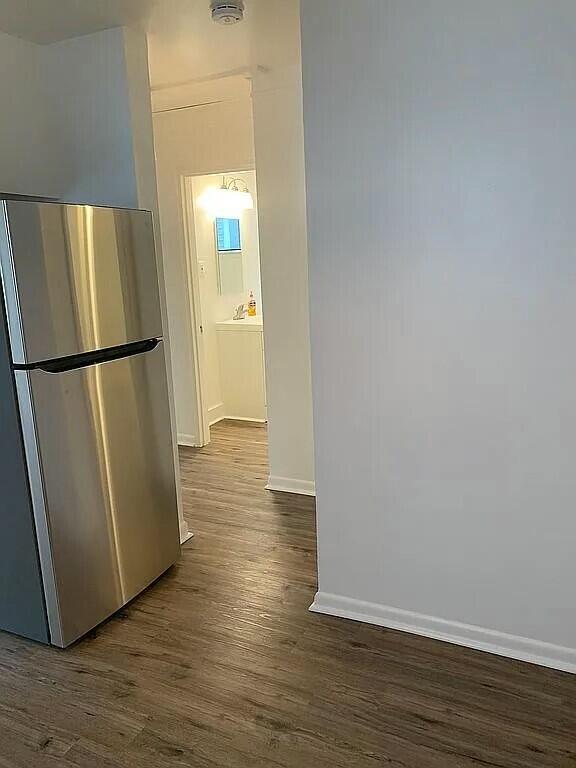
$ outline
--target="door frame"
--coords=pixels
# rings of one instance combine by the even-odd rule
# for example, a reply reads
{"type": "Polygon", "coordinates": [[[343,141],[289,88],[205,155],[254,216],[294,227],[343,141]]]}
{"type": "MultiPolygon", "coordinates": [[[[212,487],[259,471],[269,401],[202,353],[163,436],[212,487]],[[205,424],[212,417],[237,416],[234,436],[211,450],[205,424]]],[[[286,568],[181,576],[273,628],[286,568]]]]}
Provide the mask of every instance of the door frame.
{"type": "Polygon", "coordinates": [[[184,232],[184,238],[188,304],[192,343],[192,354],[193,376],[195,387],[193,402],[198,430],[198,447],[206,446],[210,441],[210,427],[208,413],[205,378],[203,324],[200,295],[200,285],[197,253],[196,249],[195,212],[192,185],[192,179],[203,176],[225,176],[240,172],[255,171],[255,165],[251,164],[219,170],[209,170],[180,175],[181,204],[184,232]]]}
{"type": "Polygon", "coordinates": [[[201,309],[198,263],[195,238],[195,216],[192,189],[192,180],[194,176],[205,174],[182,175],[180,179],[182,209],[184,229],[186,279],[192,343],[192,358],[194,386],[194,395],[193,402],[198,430],[198,444],[201,448],[210,442],[210,430],[207,413],[205,379],[203,374],[204,364],[203,323],[201,309]]]}

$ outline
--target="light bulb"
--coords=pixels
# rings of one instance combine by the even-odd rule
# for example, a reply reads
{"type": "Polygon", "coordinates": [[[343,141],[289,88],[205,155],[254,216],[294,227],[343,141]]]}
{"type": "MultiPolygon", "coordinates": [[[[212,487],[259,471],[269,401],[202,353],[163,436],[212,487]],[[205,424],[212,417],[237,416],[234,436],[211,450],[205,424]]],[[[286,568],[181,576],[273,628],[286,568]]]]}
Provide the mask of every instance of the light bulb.
{"type": "Polygon", "coordinates": [[[240,191],[223,187],[211,187],[202,194],[198,200],[198,204],[207,214],[213,218],[237,218],[245,210],[250,210],[254,208],[254,204],[252,196],[249,191],[240,191]]]}

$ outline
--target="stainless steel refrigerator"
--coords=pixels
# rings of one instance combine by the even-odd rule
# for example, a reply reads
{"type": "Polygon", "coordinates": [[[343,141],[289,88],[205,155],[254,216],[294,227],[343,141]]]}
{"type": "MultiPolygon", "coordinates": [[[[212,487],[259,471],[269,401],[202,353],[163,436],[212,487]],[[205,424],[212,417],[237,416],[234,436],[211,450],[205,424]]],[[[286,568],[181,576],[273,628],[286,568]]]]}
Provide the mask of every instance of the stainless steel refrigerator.
{"type": "Polygon", "coordinates": [[[0,316],[0,628],[57,646],[66,647],[119,609],[168,569],[179,557],[179,531],[174,462],[159,294],[151,215],[144,211],[0,199],[0,266],[3,294],[0,316]]]}

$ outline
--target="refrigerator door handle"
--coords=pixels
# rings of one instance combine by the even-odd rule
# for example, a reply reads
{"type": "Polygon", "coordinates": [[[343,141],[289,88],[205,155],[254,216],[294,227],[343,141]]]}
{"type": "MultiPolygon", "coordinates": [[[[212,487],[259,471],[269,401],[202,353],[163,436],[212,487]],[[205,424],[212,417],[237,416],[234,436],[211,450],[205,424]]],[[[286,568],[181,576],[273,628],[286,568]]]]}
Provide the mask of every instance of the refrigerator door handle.
{"type": "Polygon", "coordinates": [[[159,344],[159,339],[155,338],[110,348],[48,361],[39,362],[31,365],[15,366],[16,370],[41,370],[47,373],[58,374],[90,366],[150,352],[159,344]]]}

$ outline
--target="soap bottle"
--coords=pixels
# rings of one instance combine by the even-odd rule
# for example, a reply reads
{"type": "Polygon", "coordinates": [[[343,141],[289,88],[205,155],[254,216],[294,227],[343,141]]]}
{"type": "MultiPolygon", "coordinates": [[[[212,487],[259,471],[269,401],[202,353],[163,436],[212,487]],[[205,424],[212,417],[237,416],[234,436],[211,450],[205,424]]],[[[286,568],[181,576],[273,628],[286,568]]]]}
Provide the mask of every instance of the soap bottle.
{"type": "Polygon", "coordinates": [[[248,316],[253,317],[257,316],[257,310],[256,301],[254,297],[253,291],[250,291],[248,306],[248,316]]]}

